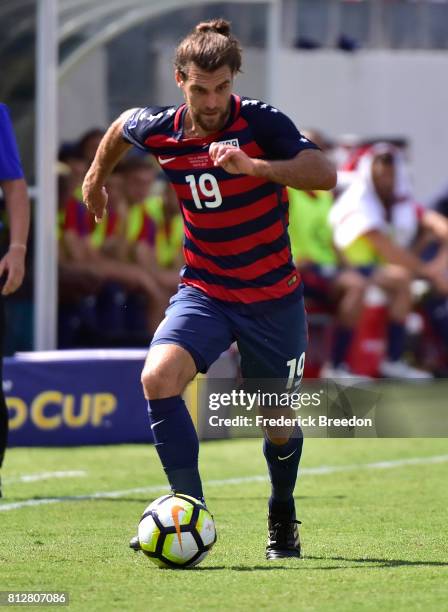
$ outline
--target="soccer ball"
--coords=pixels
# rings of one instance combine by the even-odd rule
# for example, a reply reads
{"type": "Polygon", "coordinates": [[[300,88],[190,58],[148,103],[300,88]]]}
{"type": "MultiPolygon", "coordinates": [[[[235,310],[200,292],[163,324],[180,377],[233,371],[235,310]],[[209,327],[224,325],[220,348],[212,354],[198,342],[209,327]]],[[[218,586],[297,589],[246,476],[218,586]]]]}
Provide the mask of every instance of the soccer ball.
{"type": "Polygon", "coordinates": [[[191,567],[201,562],[209,552],[216,540],[216,532],[213,518],[202,502],[188,495],[177,493],[160,497],[150,504],[145,510],[140,520],[138,528],[138,537],[141,550],[158,566],[164,568],[182,568],[191,567]]]}

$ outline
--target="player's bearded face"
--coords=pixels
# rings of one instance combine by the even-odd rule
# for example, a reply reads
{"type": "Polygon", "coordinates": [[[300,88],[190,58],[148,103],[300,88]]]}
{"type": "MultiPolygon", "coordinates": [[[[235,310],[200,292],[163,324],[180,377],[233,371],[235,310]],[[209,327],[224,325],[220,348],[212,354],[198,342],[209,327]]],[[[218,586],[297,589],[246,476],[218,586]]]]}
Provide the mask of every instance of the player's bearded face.
{"type": "Polygon", "coordinates": [[[207,107],[203,109],[194,109],[190,107],[194,121],[206,132],[215,132],[221,130],[224,126],[228,117],[230,109],[230,99],[225,109],[207,107]]]}
{"type": "Polygon", "coordinates": [[[184,93],[194,127],[199,127],[203,132],[210,133],[222,130],[229,116],[233,78],[230,68],[225,66],[213,72],[206,72],[191,64],[188,69],[188,77],[184,80],[177,74],[176,79],[184,93]]]}

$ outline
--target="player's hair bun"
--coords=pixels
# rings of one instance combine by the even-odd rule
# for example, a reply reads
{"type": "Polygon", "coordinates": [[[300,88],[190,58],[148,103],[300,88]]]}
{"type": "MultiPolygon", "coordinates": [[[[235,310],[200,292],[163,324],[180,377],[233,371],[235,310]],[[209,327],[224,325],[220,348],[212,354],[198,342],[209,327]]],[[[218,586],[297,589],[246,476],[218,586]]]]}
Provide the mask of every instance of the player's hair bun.
{"type": "Polygon", "coordinates": [[[207,21],[201,22],[179,43],[174,60],[175,69],[182,75],[184,79],[188,78],[188,68],[191,63],[204,71],[211,72],[227,65],[234,75],[241,70],[241,45],[231,32],[231,23],[223,19],[215,19],[207,21]]]}
{"type": "Polygon", "coordinates": [[[216,32],[224,36],[229,37],[231,32],[231,23],[223,19],[216,19],[208,21],[199,23],[194,30],[198,33],[216,32]]]}

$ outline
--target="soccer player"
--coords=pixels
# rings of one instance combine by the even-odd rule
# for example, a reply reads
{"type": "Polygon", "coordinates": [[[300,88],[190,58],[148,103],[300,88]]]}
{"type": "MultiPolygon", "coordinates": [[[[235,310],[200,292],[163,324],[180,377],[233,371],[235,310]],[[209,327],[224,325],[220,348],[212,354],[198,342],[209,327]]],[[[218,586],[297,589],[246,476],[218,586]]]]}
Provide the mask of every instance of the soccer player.
{"type": "MultiPolygon", "coordinates": [[[[0,304],[0,380],[2,380],[2,360],[4,330],[5,326],[3,297],[14,293],[22,283],[25,271],[25,261],[30,215],[27,188],[7,107],[0,103],[0,185],[3,195],[9,220],[9,247],[7,252],[0,260],[0,281],[1,285],[0,304]]],[[[7,444],[8,432],[8,417],[6,404],[2,388],[0,386],[0,468],[1,468],[7,444]]],[[[0,482],[0,498],[1,496],[1,480],[0,482]]]]}
{"type": "MultiPolygon", "coordinates": [[[[183,105],[132,109],[110,125],[83,185],[84,199],[90,211],[101,219],[107,202],[107,194],[103,188],[106,177],[131,144],[155,155],[175,190],[181,205],[185,229],[184,253],[186,264],[181,273],[181,283],[151,344],[142,374],[142,381],[157,451],[173,491],[186,493],[203,500],[203,493],[198,468],[198,438],[181,394],[197,372],[204,372],[236,340],[240,352],[243,378],[287,378],[301,375],[307,339],[301,280],[293,265],[287,231],[287,204],[285,184],[300,189],[332,189],[337,177],[332,165],[314,144],[300,134],[290,119],[269,104],[232,94],[233,81],[241,66],[241,48],[226,21],[220,19],[201,23],[178,45],[175,58],[175,79],[185,98],[183,105]]],[[[269,505],[267,558],[300,557],[300,548],[293,494],[303,442],[301,432],[296,429],[281,435],[265,430],[264,450],[272,485],[269,505]]]]}

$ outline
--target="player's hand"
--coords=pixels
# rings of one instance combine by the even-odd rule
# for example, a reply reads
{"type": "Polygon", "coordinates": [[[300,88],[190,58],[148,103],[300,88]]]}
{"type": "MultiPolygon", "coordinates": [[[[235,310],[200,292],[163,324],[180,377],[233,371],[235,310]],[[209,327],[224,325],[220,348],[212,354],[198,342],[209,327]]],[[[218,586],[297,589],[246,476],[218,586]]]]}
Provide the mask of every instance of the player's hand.
{"type": "Polygon", "coordinates": [[[92,213],[95,217],[95,221],[99,222],[102,220],[106,207],[108,199],[108,195],[104,186],[100,188],[96,186],[91,186],[87,179],[85,179],[82,187],[83,201],[90,213],[92,213]]]}
{"type": "Polygon", "coordinates": [[[446,274],[446,273],[442,274],[434,275],[434,276],[431,280],[432,283],[436,291],[440,294],[446,296],[448,295],[448,278],[446,274]]]}
{"type": "Polygon", "coordinates": [[[423,271],[423,275],[441,295],[448,295],[448,277],[446,272],[446,268],[442,270],[438,265],[434,265],[432,261],[422,266],[423,271]]]}
{"type": "Polygon", "coordinates": [[[25,249],[20,248],[20,249],[12,247],[0,261],[0,277],[6,272],[6,281],[1,292],[5,296],[15,292],[21,285],[23,281],[25,270],[25,249]]]}
{"type": "Polygon", "coordinates": [[[252,175],[254,174],[255,164],[253,159],[251,158],[239,148],[229,145],[225,145],[215,142],[210,145],[209,154],[215,165],[223,168],[227,172],[231,174],[241,174],[252,175]]]}

